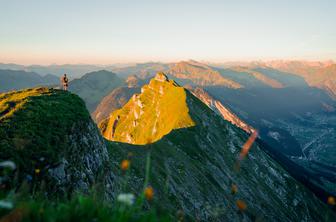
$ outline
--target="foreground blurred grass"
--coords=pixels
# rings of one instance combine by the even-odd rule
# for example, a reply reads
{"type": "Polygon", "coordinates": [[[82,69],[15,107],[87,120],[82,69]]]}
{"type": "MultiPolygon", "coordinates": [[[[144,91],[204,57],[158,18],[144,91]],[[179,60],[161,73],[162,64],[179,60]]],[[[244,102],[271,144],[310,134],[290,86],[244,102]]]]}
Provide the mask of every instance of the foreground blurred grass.
{"type": "MultiPolygon", "coordinates": [[[[124,187],[114,201],[109,201],[104,198],[103,192],[99,185],[93,187],[89,194],[75,193],[69,198],[64,197],[58,198],[48,198],[45,191],[39,191],[33,194],[31,193],[30,184],[24,183],[18,190],[6,187],[11,183],[11,176],[16,168],[16,164],[11,161],[0,162],[0,222],[29,221],[33,222],[44,221],[48,222],[81,221],[111,221],[115,222],[128,221],[158,222],[175,221],[172,216],[153,201],[154,191],[152,187],[148,185],[150,167],[150,151],[147,156],[146,169],[146,175],[143,192],[140,193],[136,199],[133,193],[121,193],[126,190],[124,187]]],[[[127,172],[130,167],[130,160],[124,159],[120,165],[121,170],[126,180],[119,181],[127,184],[127,172]]]]}
{"type": "Polygon", "coordinates": [[[173,221],[168,215],[159,214],[155,208],[146,210],[141,207],[140,201],[132,206],[117,202],[113,203],[102,202],[102,201],[91,196],[78,195],[67,201],[54,201],[34,199],[21,200],[16,204],[16,208],[12,210],[0,209],[0,221],[30,221],[34,222],[43,221],[53,222],[76,221],[113,221],[117,222],[122,221],[142,221],[146,222],[157,221],[173,221]]]}

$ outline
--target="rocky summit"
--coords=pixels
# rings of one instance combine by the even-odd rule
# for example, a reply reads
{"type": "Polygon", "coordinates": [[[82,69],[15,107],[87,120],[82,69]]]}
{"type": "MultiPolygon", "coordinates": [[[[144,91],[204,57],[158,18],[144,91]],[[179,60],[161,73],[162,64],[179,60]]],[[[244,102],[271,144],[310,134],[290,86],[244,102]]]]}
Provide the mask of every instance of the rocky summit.
{"type": "Polygon", "coordinates": [[[100,125],[101,130],[104,137],[109,140],[134,144],[146,144],[154,142],[160,139],[165,135],[176,129],[191,127],[196,125],[190,116],[187,101],[187,91],[178,85],[173,81],[168,79],[166,75],[162,73],[158,73],[150,82],[151,83],[141,88],[141,94],[135,94],[124,107],[112,113],[109,118],[102,122],[100,125]],[[114,135],[113,134],[113,126],[118,116],[120,117],[114,135]]]}

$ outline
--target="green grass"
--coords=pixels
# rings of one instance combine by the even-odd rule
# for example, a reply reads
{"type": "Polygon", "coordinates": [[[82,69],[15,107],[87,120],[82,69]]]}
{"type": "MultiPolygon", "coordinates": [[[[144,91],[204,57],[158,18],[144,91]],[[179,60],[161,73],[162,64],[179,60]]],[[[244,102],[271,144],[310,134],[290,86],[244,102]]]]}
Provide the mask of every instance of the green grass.
{"type": "Polygon", "coordinates": [[[140,202],[136,202],[134,205],[130,206],[117,202],[107,202],[93,196],[78,195],[69,200],[53,200],[25,198],[20,200],[15,203],[15,208],[10,210],[0,209],[0,217],[5,221],[10,221],[9,218],[14,219],[12,218],[18,219],[14,221],[27,221],[36,222],[41,221],[45,222],[84,221],[103,221],[123,222],[128,221],[151,222],[156,222],[160,221],[164,222],[173,221],[168,215],[158,211],[154,206],[149,209],[145,209],[140,206],[140,202]]]}
{"type": "Polygon", "coordinates": [[[189,109],[186,100],[186,92],[184,88],[178,86],[172,81],[161,82],[153,79],[148,86],[143,87],[144,92],[136,97],[132,97],[128,103],[122,108],[112,113],[108,121],[104,121],[99,125],[105,138],[116,141],[142,145],[157,141],[175,129],[190,127],[196,125],[189,114],[189,109]],[[117,126],[114,138],[111,138],[111,132],[114,121],[119,114],[121,118],[117,126]]]}
{"type": "Polygon", "coordinates": [[[44,88],[34,88],[21,91],[16,91],[4,94],[0,94],[0,160],[11,160],[17,164],[19,172],[33,175],[36,167],[41,169],[46,165],[60,161],[60,156],[67,156],[69,140],[68,136],[73,129],[75,123],[87,122],[91,119],[87,110],[86,110],[84,102],[77,96],[68,92],[44,88]]]}

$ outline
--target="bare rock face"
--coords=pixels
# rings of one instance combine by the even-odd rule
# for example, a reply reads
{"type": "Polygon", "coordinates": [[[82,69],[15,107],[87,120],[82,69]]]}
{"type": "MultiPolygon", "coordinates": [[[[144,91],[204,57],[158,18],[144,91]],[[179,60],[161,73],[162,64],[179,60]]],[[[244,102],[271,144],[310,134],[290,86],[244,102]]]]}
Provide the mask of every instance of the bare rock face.
{"type": "Polygon", "coordinates": [[[195,96],[208,106],[208,107],[221,116],[226,120],[235,125],[243,130],[248,133],[252,133],[256,130],[254,128],[246,123],[242,120],[234,113],[228,108],[223,105],[220,101],[216,100],[209,95],[204,89],[196,87],[197,88],[193,88],[189,85],[188,88],[192,93],[195,96]]]}
{"type": "Polygon", "coordinates": [[[139,87],[143,84],[141,79],[140,79],[135,75],[131,75],[133,76],[129,76],[126,80],[127,86],[130,88],[139,87]]]}
{"type": "Polygon", "coordinates": [[[69,153],[63,157],[57,165],[48,170],[48,177],[50,177],[50,183],[55,185],[50,191],[51,192],[61,194],[66,194],[69,190],[73,191],[88,192],[91,186],[100,180],[105,179],[98,176],[104,167],[104,166],[109,160],[106,143],[100,135],[95,124],[91,121],[88,122],[76,123],[72,128],[69,137],[69,153]]]}
{"type": "Polygon", "coordinates": [[[156,80],[162,82],[164,82],[169,80],[167,76],[168,75],[166,75],[162,72],[160,72],[156,74],[155,79],[156,80]]]}

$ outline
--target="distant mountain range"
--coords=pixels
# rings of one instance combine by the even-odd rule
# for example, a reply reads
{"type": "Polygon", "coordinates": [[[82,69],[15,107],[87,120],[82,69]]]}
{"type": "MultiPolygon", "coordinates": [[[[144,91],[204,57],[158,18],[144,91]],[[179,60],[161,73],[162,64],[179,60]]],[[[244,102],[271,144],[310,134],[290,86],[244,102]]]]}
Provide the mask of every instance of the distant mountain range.
{"type": "Polygon", "coordinates": [[[33,72],[38,73],[38,74],[43,76],[49,74],[51,74],[59,77],[63,75],[64,73],[68,74],[69,78],[72,79],[80,78],[80,77],[89,72],[98,71],[104,69],[108,70],[112,70],[113,66],[101,66],[93,65],[75,64],[53,65],[41,66],[43,65],[31,65],[27,66],[14,64],[8,64],[0,63],[0,69],[19,70],[23,70],[29,72],[33,72]]]}
{"type": "Polygon", "coordinates": [[[311,86],[320,88],[327,91],[332,97],[336,98],[336,85],[334,80],[336,65],[333,61],[321,62],[291,61],[278,60],[266,62],[257,61],[253,62],[230,62],[219,64],[206,64],[191,60],[174,63],[155,63],[155,62],[132,65],[121,66],[121,64],[100,66],[96,65],[75,64],[55,65],[41,66],[43,65],[31,65],[27,66],[15,64],[8,64],[0,63],[0,69],[19,70],[23,70],[29,72],[34,72],[43,76],[49,74],[55,75],[59,77],[66,72],[70,79],[75,79],[80,77],[89,72],[98,71],[103,69],[108,71],[112,71],[124,78],[132,75],[136,75],[143,79],[152,77],[159,71],[165,72],[173,77],[178,78],[180,82],[191,83],[198,85],[216,85],[220,84],[235,88],[268,85],[272,87],[279,88],[284,86],[278,81],[257,71],[258,68],[274,69],[303,77],[306,82],[311,86]]]}
{"type": "Polygon", "coordinates": [[[86,74],[80,78],[74,80],[69,83],[69,90],[79,95],[86,103],[87,107],[90,112],[93,112],[104,97],[110,93],[114,89],[123,85],[125,85],[125,81],[117,76],[116,74],[109,71],[103,70],[92,72],[86,74]]]}
{"type": "Polygon", "coordinates": [[[51,86],[59,84],[59,78],[53,75],[47,74],[49,75],[42,76],[36,73],[32,72],[19,71],[11,70],[6,70],[0,69],[0,78],[1,82],[0,87],[0,92],[4,92],[8,91],[34,87],[39,86],[51,86]]]}
{"type": "Polygon", "coordinates": [[[336,99],[336,64],[332,62],[313,62],[283,61],[276,61],[272,62],[266,63],[267,66],[280,70],[298,75],[303,77],[309,85],[313,87],[317,87],[322,89],[329,93],[329,95],[336,99]]]}

